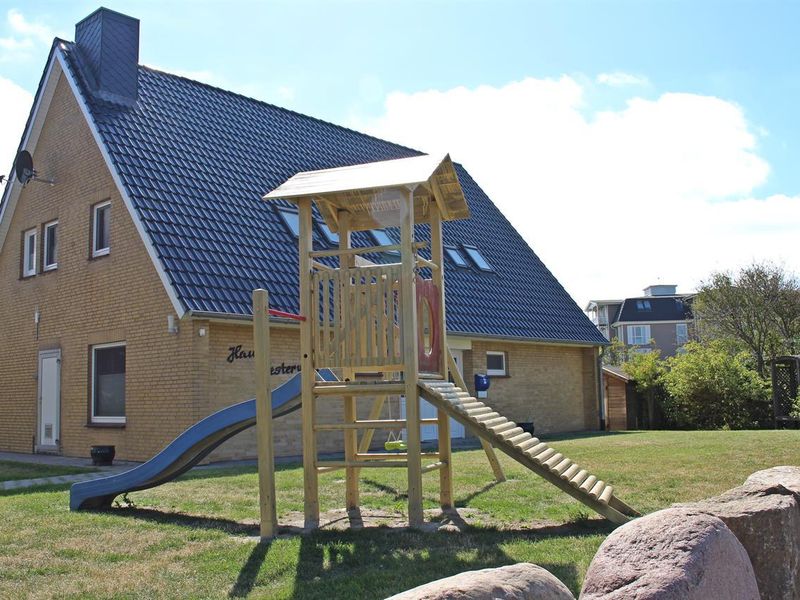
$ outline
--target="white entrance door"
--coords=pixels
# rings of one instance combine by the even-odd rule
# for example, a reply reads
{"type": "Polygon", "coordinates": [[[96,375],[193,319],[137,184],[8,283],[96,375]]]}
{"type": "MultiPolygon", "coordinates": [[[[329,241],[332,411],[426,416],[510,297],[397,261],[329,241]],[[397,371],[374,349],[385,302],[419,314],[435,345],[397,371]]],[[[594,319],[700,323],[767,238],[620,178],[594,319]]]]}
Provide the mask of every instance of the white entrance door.
{"type": "Polygon", "coordinates": [[[52,450],[57,449],[60,436],[60,358],[61,354],[60,350],[48,350],[39,353],[39,367],[38,388],[39,402],[38,443],[37,450],[52,450]]]}
{"type": "MultiPolygon", "coordinates": [[[[420,419],[432,419],[437,418],[437,413],[436,408],[425,400],[420,399],[420,419]]],[[[438,427],[435,425],[423,425],[421,428],[421,441],[435,440],[438,439],[438,427]]],[[[450,418],[451,439],[457,439],[464,438],[465,434],[464,426],[450,418]]],[[[452,351],[460,372],[463,370],[463,352],[459,350],[452,351]]],[[[401,418],[406,419],[406,413],[405,398],[401,398],[401,418]]],[[[405,439],[405,430],[403,430],[403,439],[405,439]]]]}

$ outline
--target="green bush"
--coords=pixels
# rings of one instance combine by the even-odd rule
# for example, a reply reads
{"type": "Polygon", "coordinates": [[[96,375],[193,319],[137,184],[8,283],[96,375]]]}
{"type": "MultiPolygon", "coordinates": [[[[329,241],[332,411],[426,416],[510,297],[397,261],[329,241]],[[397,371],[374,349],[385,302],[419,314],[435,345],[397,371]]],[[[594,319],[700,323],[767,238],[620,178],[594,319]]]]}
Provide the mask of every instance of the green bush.
{"type": "Polygon", "coordinates": [[[667,360],[668,368],[661,379],[667,394],[663,401],[664,414],[678,427],[709,429],[725,428],[738,429],[766,426],[772,421],[769,386],[757,373],[747,367],[748,356],[742,353],[732,354],[719,342],[713,341],[706,344],[690,343],[685,346],[685,352],[667,360]]]}

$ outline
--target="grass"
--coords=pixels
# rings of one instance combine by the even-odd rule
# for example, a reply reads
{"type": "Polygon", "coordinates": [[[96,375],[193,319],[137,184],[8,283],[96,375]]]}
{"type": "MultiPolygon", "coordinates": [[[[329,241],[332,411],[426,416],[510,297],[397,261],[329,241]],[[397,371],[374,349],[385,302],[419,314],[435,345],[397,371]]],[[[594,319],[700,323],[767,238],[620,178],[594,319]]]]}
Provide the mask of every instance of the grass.
{"type": "MultiPolygon", "coordinates": [[[[0,493],[0,597],[183,598],[381,598],[425,582],[465,570],[529,561],[542,565],[564,581],[577,596],[588,564],[611,527],[578,503],[503,456],[508,482],[494,485],[482,451],[461,451],[454,455],[457,505],[470,523],[464,532],[414,532],[390,526],[354,531],[319,531],[310,535],[287,535],[269,543],[257,543],[257,479],[254,468],[196,470],[173,483],[129,495],[135,505],[104,512],[69,513],[66,487],[0,493]]],[[[800,431],[751,431],[747,432],[644,432],[564,438],[553,445],[615,486],[621,498],[644,513],[713,495],[740,484],[751,472],[779,464],[800,464],[800,431]]],[[[405,471],[377,468],[362,472],[362,507],[385,513],[405,510],[405,471]]],[[[293,520],[302,509],[302,470],[296,466],[283,466],[277,471],[278,509],[282,524],[293,520]]],[[[323,512],[343,506],[343,473],[331,473],[321,476],[320,497],[323,512]]],[[[437,476],[426,475],[424,494],[427,509],[436,509],[437,476]]]]}
{"type": "Polygon", "coordinates": [[[91,472],[95,470],[90,468],[72,467],[38,464],[0,460],[0,482],[15,480],[28,479],[75,474],[91,472]]]}

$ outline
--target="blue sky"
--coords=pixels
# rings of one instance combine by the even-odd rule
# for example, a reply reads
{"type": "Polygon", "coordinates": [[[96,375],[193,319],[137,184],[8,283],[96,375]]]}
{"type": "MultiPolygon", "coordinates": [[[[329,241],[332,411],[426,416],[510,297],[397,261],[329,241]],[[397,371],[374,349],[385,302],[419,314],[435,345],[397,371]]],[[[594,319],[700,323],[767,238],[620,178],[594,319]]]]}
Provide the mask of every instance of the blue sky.
{"type": "MultiPolygon", "coordinates": [[[[470,170],[580,304],[590,297],[631,295],[659,279],[688,290],[712,270],[734,268],[765,257],[797,270],[797,253],[790,242],[800,224],[800,129],[799,2],[512,2],[508,1],[420,2],[117,2],[108,0],[104,5],[141,19],[140,61],[331,121],[362,129],[428,151],[446,149],[470,170]]],[[[73,39],[74,23],[98,7],[91,2],[4,2],[0,2],[0,79],[33,94],[53,33],[73,39]]]]}

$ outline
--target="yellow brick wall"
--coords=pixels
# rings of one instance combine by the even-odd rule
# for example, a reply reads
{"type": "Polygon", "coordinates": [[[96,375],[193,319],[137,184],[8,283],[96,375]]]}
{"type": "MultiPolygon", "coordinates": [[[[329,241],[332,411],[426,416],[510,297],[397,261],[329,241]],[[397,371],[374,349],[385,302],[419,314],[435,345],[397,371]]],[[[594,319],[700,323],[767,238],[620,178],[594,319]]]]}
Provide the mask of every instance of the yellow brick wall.
{"type": "Polygon", "coordinates": [[[596,428],[597,396],[593,366],[594,349],[589,348],[522,343],[474,341],[471,350],[464,351],[464,374],[469,387],[474,385],[474,373],[486,373],[486,351],[503,351],[507,353],[507,377],[492,377],[487,400],[483,400],[503,415],[517,422],[534,422],[536,433],[554,433],[596,428]]]}
{"type": "Polygon", "coordinates": [[[151,456],[162,444],[193,421],[196,411],[192,403],[192,336],[187,332],[172,336],[166,332],[167,315],[174,311],[67,83],[62,74],[33,158],[38,170],[57,181],[55,187],[31,182],[21,193],[0,258],[0,314],[3,320],[0,336],[0,450],[31,452],[37,417],[37,357],[40,349],[61,348],[61,444],[65,455],[87,456],[91,444],[115,444],[119,458],[141,459],[151,456]],[[126,340],[126,428],[87,428],[89,352],[90,344],[126,340]],[[21,236],[24,230],[39,226],[54,219],[59,219],[58,270],[20,281],[21,236]],[[111,201],[110,256],[89,260],[91,205],[107,199],[111,201]],[[36,306],[42,316],[37,340],[34,319],[36,306]]]}

